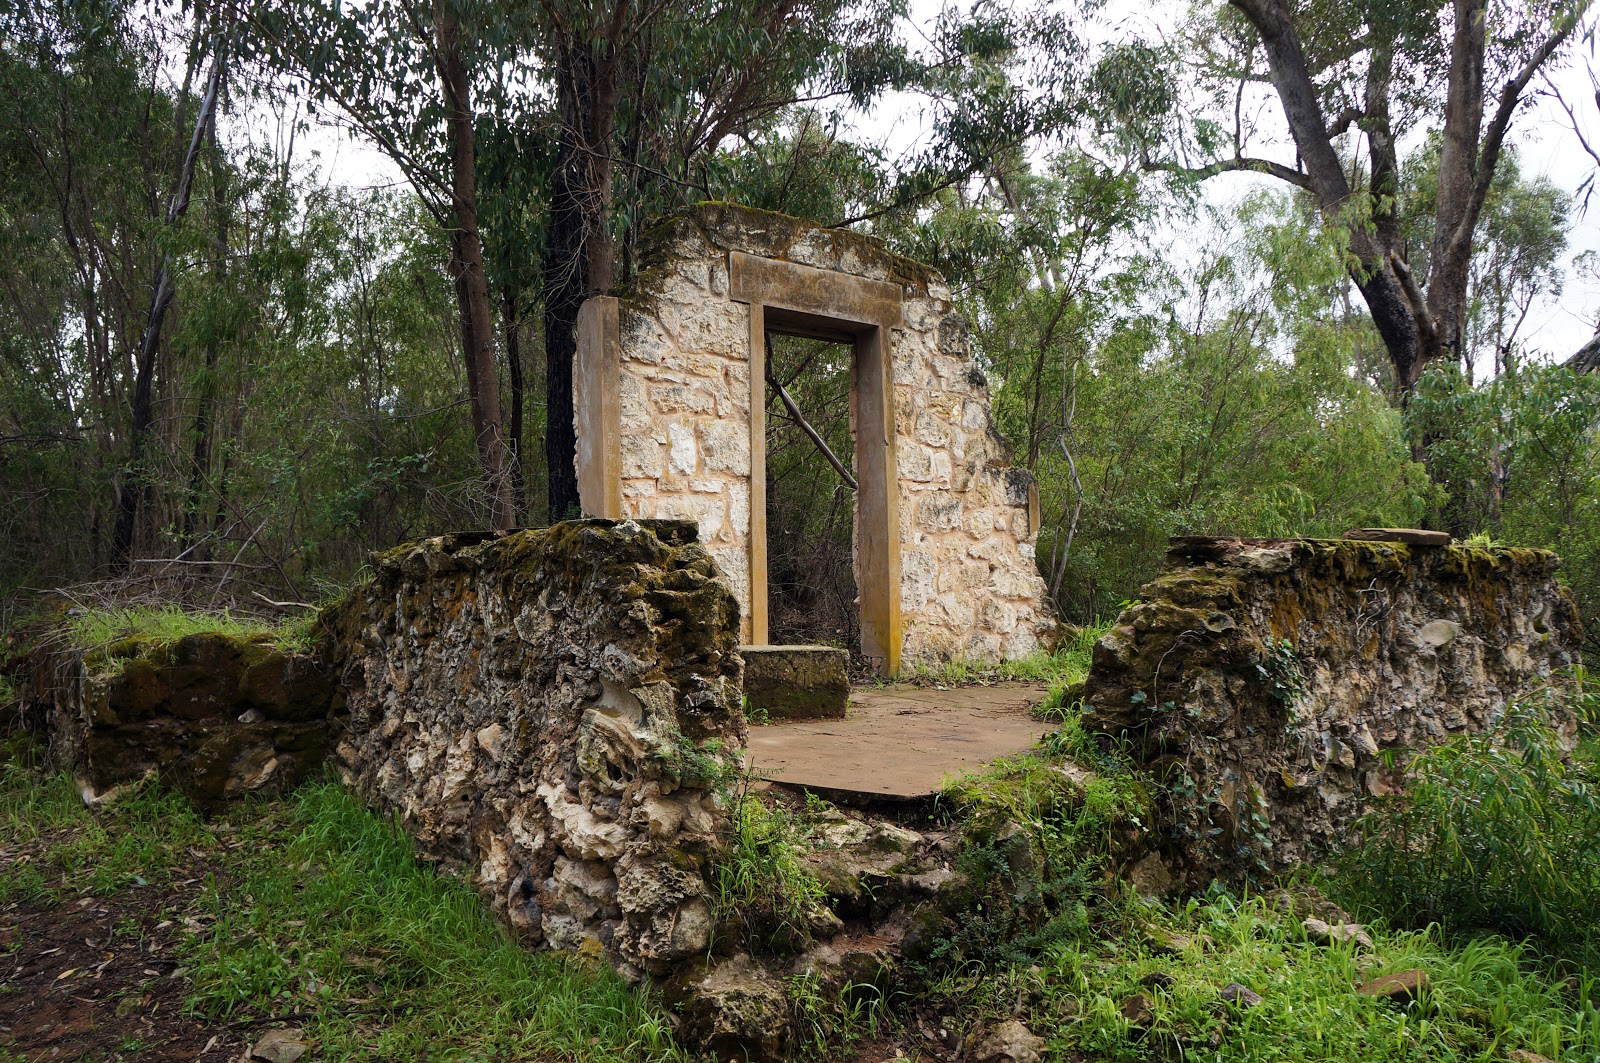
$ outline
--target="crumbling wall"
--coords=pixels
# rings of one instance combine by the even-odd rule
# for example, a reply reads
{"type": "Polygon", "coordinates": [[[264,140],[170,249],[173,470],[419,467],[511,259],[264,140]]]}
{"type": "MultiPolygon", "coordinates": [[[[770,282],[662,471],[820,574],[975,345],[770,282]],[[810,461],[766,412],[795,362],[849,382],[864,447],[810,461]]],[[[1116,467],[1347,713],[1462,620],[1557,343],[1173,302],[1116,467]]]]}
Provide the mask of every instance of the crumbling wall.
{"type": "Polygon", "coordinates": [[[346,781],[379,807],[396,812],[426,854],[469,870],[479,887],[527,943],[608,953],[628,975],[657,974],[706,949],[712,925],[707,865],[727,818],[714,787],[743,745],[737,603],[688,523],[586,520],[496,538],[483,535],[432,538],[375,556],[371,581],[344,604],[336,620],[350,721],[334,756],[346,781]]]}
{"type": "Polygon", "coordinates": [[[913,664],[960,658],[989,661],[1026,655],[1052,636],[1055,624],[1034,559],[1030,503],[1033,480],[1026,470],[1009,468],[1009,449],[993,428],[986,377],[972,357],[968,330],[943,279],[927,266],[891,254],[866,236],[727,204],[704,204],[666,219],[647,234],[638,279],[619,301],[620,504],[625,515],[691,520],[747,611],[751,584],[750,306],[729,296],[729,255],[741,253],[892,284],[903,290],[901,324],[890,336],[898,491],[903,661],[913,664]]]}
{"type": "Polygon", "coordinates": [[[1559,559],[1548,551],[1359,541],[1174,538],[1163,572],[1096,645],[1085,695],[1089,726],[1126,740],[1135,758],[1166,782],[1173,857],[1192,886],[1213,876],[1289,868],[1347,843],[1369,796],[1389,793],[1402,783],[1407,754],[1460,732],[1484,730],[1503,713],[1510,699],[1547,683],[1576,661],[1581,624],[1573,599],[1555,580],[1559,559]]]}
{"type": "Polygon", "coordinates": [[[336,696],[329,672],[312,656],[284,651],[266,637],[252,638],[203,632],[171,640],[129,636],[103,647],[76,646],[67,631],[46,632],[26,663],[21,703],[25,722],[47,736],[52,763],[73,774],[87,799],[96,799],[121,785],[153,775],[205,807],[253,792],[285,792],[319,770],[338,727],[336,696]]]}

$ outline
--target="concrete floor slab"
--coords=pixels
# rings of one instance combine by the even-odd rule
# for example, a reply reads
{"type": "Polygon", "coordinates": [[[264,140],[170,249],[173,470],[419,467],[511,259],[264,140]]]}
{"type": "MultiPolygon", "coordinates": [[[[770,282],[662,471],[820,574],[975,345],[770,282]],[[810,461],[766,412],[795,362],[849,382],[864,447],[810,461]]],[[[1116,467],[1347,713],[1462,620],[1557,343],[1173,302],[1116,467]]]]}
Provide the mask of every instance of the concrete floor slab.
{"type": "Polygon", "coordinates": [[[941,690],[900,684],[883,687],[855,687],[848,713],[844,720],[791,721],[751,727],[747,763],[760,778],[820,791],[841,797],[912,799],[935,795],[948,777],[977,769],[1003,756],[1025,751],[1054,727],[1031,716],[1031,710],[1041,702],[1047,689],[1041,684],[1006,683],[941,690]]]}

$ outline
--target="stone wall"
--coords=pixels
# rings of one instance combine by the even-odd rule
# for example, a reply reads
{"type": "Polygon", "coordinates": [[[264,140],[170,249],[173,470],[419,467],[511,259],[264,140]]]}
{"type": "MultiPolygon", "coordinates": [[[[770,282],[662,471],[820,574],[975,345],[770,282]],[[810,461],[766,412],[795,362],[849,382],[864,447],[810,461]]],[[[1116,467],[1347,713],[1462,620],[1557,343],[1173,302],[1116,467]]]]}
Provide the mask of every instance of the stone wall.
{"type": "Polygon", "coordinates": [[[494,538],[485,535],[433,538],[376,556],[372,580],[343,606],[336,619],[350,721],[334,757],[345,780],[379,808],[396,812],[424,853],[465,870],[526,943],[607,953],[628,975],[658,974],[705,950],[712,927],[707,866],[727,817],[713,786],[743,745],[736,602],[687,523],[588,520],[494,538]]]}
{"type": "Polygon", "coordinates": [[[1085,695],[1089,726],[1126,740],[1134,756],[1167,784],[1171,855],[1192,887],[1214,876],[1290,868],[1346,843],[1368,796],[1390,793],[1401,783],[1407,753],[1495,722],[1511,698],[1550,682],[1576,661],[1581,625],[1572,597],[1554,579],[1560,560],[1547,551],[1355,541],[1175,538],[1162,573],[1096,645],[1085,695]]]}
{"type": "Polygon", "coordinates": [[[153,775],[206,808],[250,792],[284,792],[319,771],[338,726],[337,699],[328,671],[309,655],[286,652],[267,639],[198,633],[171,640],[129,636],[104,647],[80,647],[65,630],[46,633],[25,664],[21,696],[24,722],[47,737],[52,763],[74,775],[86,800],[97,800],[117,787],[153,775]]]}
{"type": "Polygon", "coordinates": [[[646,236],[639,276],[618,307],[620,502],[623,515],[691,520],[746,611],[750,605],[752,504],[750,306],[730,296],[730,256],[743,254],[863,279],[899,298],[899,321],[890,338],[901,606],[903,621],[902,660],[911,664],[961,658],[989,661],[1025,655],[1052,637],[1054,623],[1034,561],[1030,474],[1007,466],[1008,449],[993,429],[985,373],[972,359],[968,331],[942,278],[926,266],[889,254],[868,238],[843,230],[827,230],[784,216],[718,204],[705,204],[663,221],[646,236]]]}

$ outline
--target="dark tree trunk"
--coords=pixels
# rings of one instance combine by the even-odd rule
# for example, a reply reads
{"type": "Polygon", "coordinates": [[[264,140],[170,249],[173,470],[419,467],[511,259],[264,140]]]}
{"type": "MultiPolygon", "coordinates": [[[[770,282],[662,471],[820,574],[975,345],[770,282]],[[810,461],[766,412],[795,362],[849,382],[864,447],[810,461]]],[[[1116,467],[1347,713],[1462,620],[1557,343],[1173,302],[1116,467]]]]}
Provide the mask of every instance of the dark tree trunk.
{"type": "Polygon", "coordinates": [[[508,446],[515,504],[518,515],[526,512],[526,484],[523,466],[523,450],[525,385],[520,338],[521,320],[518,295],[510,283],[502,288],[502,322],[509,377],[511,407],[508,446]]]}
{"type": "Polygon", "coordinates": [[[578,312],[589,291],[584,268],[582,211],[579,205],[580,189],[573,187],[572,149],[564,148],[553,176],[545,258],[545,373],[546,401],[545,452],[547,467],[548,518],[553,522],[578,515],[581,509],[576,474],[576,439],[573,397],[573,370],[576,348],[576,327],[578,312]]]}
{"type": "Polygon", "coordinates": [[[576,475],[576,434],[573,419],[572,379],[578,312],[588,295],[606,292],[615,284],[615,243],[610,230],[613,166],[612,139],[615,128],[619,69],[614,48],[608,48],[599,59],[590,41],[566,41],[558,78],[558,106],[562,121],[556,169],[553,175],[545,268],[545,318],[547,423],[546,442],[549,511],[551,520],[565,519],[581,512],[576,475]]]}
{"type": "Polygon", "coordinates": [[[475,144],[469,82],[462,58],[459,26],[446,0],[435,12],[439,70],[448,112],[447,135],[451,169],[451,203],[455,224],[451,258],[452,278],[457,288],[464,356],[467,366],[475,439],[487,483],[492,527],[501,531],[515,526],[516,516],[512,485],[505,454],[491,309],[477,213],[475,144]]]}

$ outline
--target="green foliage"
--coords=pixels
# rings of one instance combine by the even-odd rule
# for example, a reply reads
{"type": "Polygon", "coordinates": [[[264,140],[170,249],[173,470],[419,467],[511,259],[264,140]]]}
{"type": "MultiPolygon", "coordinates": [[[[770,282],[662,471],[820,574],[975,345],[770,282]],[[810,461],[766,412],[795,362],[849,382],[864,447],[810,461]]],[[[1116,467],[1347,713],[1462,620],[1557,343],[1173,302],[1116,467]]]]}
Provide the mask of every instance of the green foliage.
{"type": "Polygon", "coordinates": [[[1514,704],[1493,731],[1462,736],[1423,752],[1410,765],[1407,791],[1375,807],[1362,822],[1366,841],[1343,856],[1341,883],[1351,899],[1403,925],[1420,926],[1438,922],[1451,932],[1489,929],[1515,937],[1530,937],[1542,951],[1588,966],[1600,961],[1600,928],[1593,916],[1600,903],[1600,760],[1600,688],[1580,670],[1570,689],[1554,688],[1514,704]],[[1578,744],[1570,753],[1559,729],[1579,726],[1578,744]]]}
{"type": "Polygon", "coordinates": [[[1600,614],[1600,374],[1581,374],[1564,366],[1531,364],[1512,359],[1497,377],[1473,387],[1455,367],[1435,366],[1425,373],[1407,411],[1408,428],[1414,440],[1426,444],[1430,470],[1447,487],[1438,510],[1439,523],[1461,534],[1484,534],[1495,540],[1556,549],[1565,561],[1564,573],[1590,629],[1591,649],[1600,614]]]}
{"type": "Polygon", "coordinates": [[[226,611],[212,612],[185,609],[175,605],[72,610],[68,615],[66,631],[73,644],[86,649],[101,649],[126,639],[164,643],[197,634],[215,634],[235,639],[266,642],[290,652],[308,652],[315,635],[314,626],[316,613],[312,611],[277,622],[236,616],[226,611]]]}
{"type": "Polygon", "coordinates": [[[826,893],[821,882],[804,864],[807,831],[802,818],[781,804],[765,802],[755,794],[740,791],[731,802],[731,830],[715,867],[716,885],[715,913],[718,924],[737,926],[742,941],[768,950],[797,951],[812,941],[812,930],[825,909],[826,893]]]}
{"type": "Polygon", "coordinates": [[[935,685],[959,686],[964,684],[1015,681],[1046,683],[1054,690],[1079,682],[1086,676],[1089,664],[1087,647],[1080,644],[1082,639],[1075,639],[1071,644],[1054,652],[1039,650],[1026,656],[997,662],[979,662],[959,657],[933,665],[920,666],[906,671],[902,678],[910,682],[935,685]]]}
{"type": "Polygon", "coordinates": [[[287,802],[247,802],[234,807],[227,819],[204,819],[181,797],[144,784],[107,805],[86,809],[66,775],[43,776],[0,764],[0,826],[7,844],[27,854],[0,868],[0,901],[24,899],[53,904],[132,889],[168,891],[200,861],[208,869],[204,885],[175,893],[189,927],[182,972],[191,984],[190,1008],[217,1021],[295,1012],[325,1058],[345,1060],[510,1058],[628,1060],[681,1058],[662,1015],[609,971],[591,963],[531,952],[509,938],[467,883],[418,861],[406,836],[335,784],[309,784],[287,802]]]}
{"type": "Polygon", "coordinates": [[[215,1017],[280,1011],[293,1002],[317,1015],[307,1029],[329,1058],[382,1059],[421,1057],[468,1060],[485,1058],[640,1059],[675,1055],[665,1023],[614,975],[548,954],[533,954],[509,939],[466,883],[419,863],[398,827],[375,816],[339,786],[326,784],[304,787],[284,814],[268,809],[241,822],[239,840],[247,856],[235,876],[209,878],[202,901],[213,921],[190,942],[187,964],[194,987],[192,1006],[215,1017]],[[364,1020],[361,1013],[375,1007],[379,1023],[364,1020]]]}
{"type": "Polygon", "coordinates": [[[1264,651],[1255,668],[1269,695],[1286,707],[1292,706],[1305,691],[1307,682],[1297,649],[1292,641],[1286,638],[1274,641],[1269,639],[1264,645],[1264,651]]]}
{"type": "Polygon", "coordinates": [[[1101,883],[1129,837],[1141,830],[1152,808],[1145,784],[1120,757],[1105,753],[1074,719],[1043,740],[1037,752],[999,761],[980,774],[960,778],[947,786],[940,799],[963,834],[955,865],[973,893],[961,920],[946,925],[924,961],[928,971],[941,972],[973,963],[1019,962],[1062,940],[1074,940],[1091,933],[1093,910],[1105,904],[1101,883]]]}

